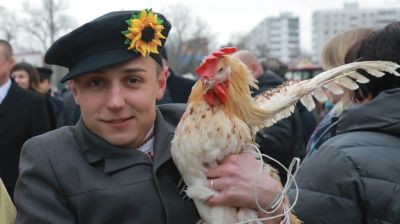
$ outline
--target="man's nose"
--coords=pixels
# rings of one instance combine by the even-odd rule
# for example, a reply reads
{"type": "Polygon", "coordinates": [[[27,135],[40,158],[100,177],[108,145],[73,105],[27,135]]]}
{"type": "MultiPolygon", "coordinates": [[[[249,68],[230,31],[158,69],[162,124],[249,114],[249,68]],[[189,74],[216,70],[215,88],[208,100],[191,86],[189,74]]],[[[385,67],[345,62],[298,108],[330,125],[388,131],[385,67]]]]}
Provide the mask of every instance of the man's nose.
{"type": "Polygon", "coordinates": [[[117,85],[113,85],[110,90],[107,101],[107,107],[111,110],[118,110],[124,107],[125,103],[126,103],[122,88],[121,87],[117,85]]]}

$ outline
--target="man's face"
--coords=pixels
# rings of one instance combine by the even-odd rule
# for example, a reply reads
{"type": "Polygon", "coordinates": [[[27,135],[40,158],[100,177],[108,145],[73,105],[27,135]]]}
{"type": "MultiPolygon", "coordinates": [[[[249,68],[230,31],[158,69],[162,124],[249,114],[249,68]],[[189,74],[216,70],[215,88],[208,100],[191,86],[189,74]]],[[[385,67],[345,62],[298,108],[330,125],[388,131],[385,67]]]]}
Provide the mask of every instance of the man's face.
{"type": "Polygon", "coordinates": [[[146,136],[153,126],[155,119],[155,101],[162,98],[166,84],[166,77],[163,75],[157,76],[156,71],[156,62],[151,58],[138,57],[138,58],[119,65],[109,67],[82,75],[71,81],[71,85],[76,102],[80,105],[82,118],[87,128],[110,143],[117,146],[135,148],[145,140],[146,136]]]}
{"type": "Polygon", "coordinates": [[[51,81],[48,79],[43,79],[43,80],[39,82],[39,89],[40,93],[44,94],[49,93],[47,92],[51,89],[52,85],[51,81]]]}
{"type": "Polygon", "coordinates": [[[12,66],[14,65],[14,61],[12,57],[7,57],[6,58],[4,50],[5,52],[4,46],[0,45],[0,86],[4,84],[8,80],[12,66]]]}

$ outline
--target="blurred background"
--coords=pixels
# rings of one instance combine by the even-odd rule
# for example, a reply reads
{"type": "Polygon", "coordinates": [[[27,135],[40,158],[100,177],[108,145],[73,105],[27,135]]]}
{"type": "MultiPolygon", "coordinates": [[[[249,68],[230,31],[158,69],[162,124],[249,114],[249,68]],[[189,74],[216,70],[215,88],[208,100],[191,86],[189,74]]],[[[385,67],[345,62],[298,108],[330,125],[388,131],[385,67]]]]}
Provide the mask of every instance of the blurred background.
{"type": "MultiPolygon", "coordinates": [[[[400,0],[362,0],[354,1],[332,0],[328,1],[310,0],[272,0],[220,1],[204,0],[200,1],[188,0],[173,0],[169,1],[157,0],[152,1],[140,0],[84,0],[31,0],[27,1],[19,0],[0,0],[0,38],[10,41],[15,50],[15,55],[18,62],[24,61],[37,66],[44,66],[43,57],[46,50],[56,39],[77,27],[109,11],[150,8],[167,16],[173,25],[173,29],[166,46],[169,54],[169,64],[177,73],[190,78],[197,78],[194,74],[194,68],[199,65],[204,56],[222,46],[232,46],[253,51],[273,71],[283,74],[290,79],[304,79],[313,76],[321,71],[320,62],[321,47],[328,39],[336,34],[355,27],[383,27],[389,23],[400,19],[400,0]]],[[[51,80],[56,87],[63,88],[58,82],[67,70],[53,67],[54,73],[51,80]]]]}

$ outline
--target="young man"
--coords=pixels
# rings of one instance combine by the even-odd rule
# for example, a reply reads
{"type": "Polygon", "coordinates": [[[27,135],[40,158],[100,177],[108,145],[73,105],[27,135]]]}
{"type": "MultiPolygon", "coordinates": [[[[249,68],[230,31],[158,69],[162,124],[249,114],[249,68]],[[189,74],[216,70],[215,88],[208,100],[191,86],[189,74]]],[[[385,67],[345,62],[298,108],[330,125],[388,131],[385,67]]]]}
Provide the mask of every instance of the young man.
{"type": "Polygon", "coordinates": [[[63,118],[59,118],[61,117],[64,110],[64,105],[62,100],[52,94],[52,85],[51,78],[53,71],[52,69],[44,67],[36,67],[37,72],[38,70],[39,78],[39,91],[46,99],[48,103],[50,120],[51,122],[51,126],[52,130],[58,128],[61,121],[59,122],[60,119],[65,119],[63,118]]]}
{"type": "MultiPolygon", "coordinates": [[[[175,127],[185,106],[173,105],[156,108],[156,100],[162,98],[166,85],[166,75],[162,71],[162,61],[159,53],[165,42],[171,27],[167,19],[160,14],[155,16],[151,10],[139,11],[112,12],[82,26],[56,41],[48,51],[45,58],[47,63],[69,67],[69,72],[62,81],[70,80],[75,99],[81,110],[81,119],[76,126],[61,128],[30,140],[25,144],[21,158],[21,172],[16,191],[17,223],[196,223],[200,218],[192,200],[181,199],[179,183],[180,176],[171,158],[170,145],[175,127]]],[[[218,167],[209,170],[209,175],[218,175],[222,180],[235,182],[229,189],[220,189],[221,194],[209,199],[209,205],[229,205],[256,208],[253,196],[253,185],[259,165],[251,154],[244,154],[230,157],[218,167]]],[[[264,204],[269,204],[276,195],[278,183],[268,176],[263,176],[262,180],[263,186],[261,199],[264,204]]]]}

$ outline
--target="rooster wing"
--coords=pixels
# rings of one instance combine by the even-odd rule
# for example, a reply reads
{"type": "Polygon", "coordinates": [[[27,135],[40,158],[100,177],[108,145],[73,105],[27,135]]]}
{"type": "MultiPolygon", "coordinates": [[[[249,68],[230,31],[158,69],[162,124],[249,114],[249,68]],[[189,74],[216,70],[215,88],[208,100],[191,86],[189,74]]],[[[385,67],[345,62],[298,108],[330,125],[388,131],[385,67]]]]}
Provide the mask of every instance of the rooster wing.
{"type": "Polygon", "coordinates": [[[303,105],[309,110],[311,110],[315,107],[314,98],[321,102],[328,100],[324,92],[324,88],[336,95],[339,95],[343,93],[343,88],[354,90],[358,89],[359,87],[358,83],[366,83],[370,80],[358,71],[361,69],[369,74],[376,77],[381,77],[389,73],[398,76],[400,76],[396,69],[400,68],[400,65],[392,62],[384,61],[365,61],[363,62],[357,62],[346,64],[324,72],[311,79],[298,82],[292,81],[287,82],[276,88],[264,92],[257,97],[256,100],[259,106],[264,110],[269,111],[270,117],[265,118],[265,123],[260,126],[263,127],[268,127],[280,120],[290,116],[294,111],[296,103],[300,100],[303,105]]]}

